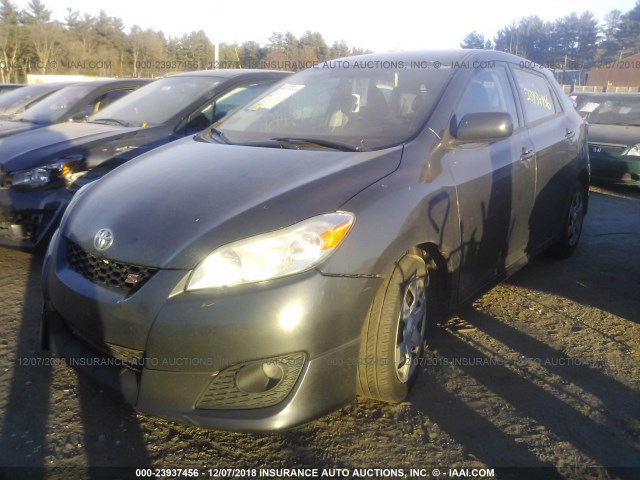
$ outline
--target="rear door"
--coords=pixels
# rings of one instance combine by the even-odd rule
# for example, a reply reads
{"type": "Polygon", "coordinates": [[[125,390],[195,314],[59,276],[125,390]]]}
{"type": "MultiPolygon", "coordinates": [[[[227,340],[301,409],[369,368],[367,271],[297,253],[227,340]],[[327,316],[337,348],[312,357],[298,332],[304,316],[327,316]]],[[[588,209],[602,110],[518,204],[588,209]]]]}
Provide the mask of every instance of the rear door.
{"type": "Polygon", "coordinates": [[[543,74],[532,69],[523,69],[512,65],[513,71],[526,123],[536,157],[535,204],[530,222],[530,237],[527,248],[527,253],[532,256],[557,236],[562,224],[567,199],[575,180],[575,172],[571,167],[571,159],[578,158],[578,141],[579,133],[570,118],[564,113],[555,91],[548,80],[543,74]]]}

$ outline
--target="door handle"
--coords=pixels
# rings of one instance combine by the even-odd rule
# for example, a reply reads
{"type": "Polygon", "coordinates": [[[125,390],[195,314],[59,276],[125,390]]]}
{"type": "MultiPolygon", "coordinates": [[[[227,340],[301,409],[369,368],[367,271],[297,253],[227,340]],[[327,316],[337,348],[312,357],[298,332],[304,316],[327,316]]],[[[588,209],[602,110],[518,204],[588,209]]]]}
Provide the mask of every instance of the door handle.
{"type": "Polygon", "coordinates": [[[531,150],[527,148],[523,147],[522,149],[522,153],[520,157],[520,161],[528,161],[532,159],[535,155],[535,151],[531,150]]]}
{"type": "Polygon", "coordinates": [[[569,139],[574,137],[575,133],[574,131],[568,128],[566,130],[565,138],[569,139]]]}

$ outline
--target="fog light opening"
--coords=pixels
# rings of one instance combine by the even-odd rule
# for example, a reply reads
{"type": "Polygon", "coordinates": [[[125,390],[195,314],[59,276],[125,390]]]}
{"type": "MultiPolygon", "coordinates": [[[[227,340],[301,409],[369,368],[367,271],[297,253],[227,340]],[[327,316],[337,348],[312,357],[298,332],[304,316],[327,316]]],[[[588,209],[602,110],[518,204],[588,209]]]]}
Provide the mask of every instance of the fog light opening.
{"type": "Polygon", "coordinates": [[[254,363],[243,367],[238,372],[236,376],[236,384],[238,389],[246,393],[264,393],[276,387],[282,380],[284,376],[284,372],[281,366],[275,363],[254,363]]]}

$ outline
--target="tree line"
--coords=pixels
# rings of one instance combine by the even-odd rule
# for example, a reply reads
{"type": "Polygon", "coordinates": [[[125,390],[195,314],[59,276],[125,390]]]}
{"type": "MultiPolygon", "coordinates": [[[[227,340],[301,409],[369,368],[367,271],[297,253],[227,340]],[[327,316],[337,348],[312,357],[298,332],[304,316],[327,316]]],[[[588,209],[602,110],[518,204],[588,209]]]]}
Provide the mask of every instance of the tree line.
{"type": "Polygon", "coordinates": [[[464,37],[460,47],[467,48],[493,49],[507,52],[524,57],[541,65],[555,69],[574,70],[588,69],[594,66],[602,65],[640,52],[640,0],[631,10],[623,14],[620,10],[613,10],[606,14],[603,23],[599,24],[593,14],[588,11],[579,15],[575,13],[552,21],[544,21],[537,16],[526,17],[500,29],[491,41],[475,30],[464,37]]]}
{"type": "Polygon", "coordinates": [[[52,13],[41,0],[31,0],[25,10],[20,10],[9,0],[0,0],[0,83],[25,82],[27,74],[69,74],[124,77],[155,77],[178,71],[209,69],[215,67],[269,68],[284,70],[297,70],[314,63],[345,56],[370,52],[363,49],[348,46],[344,41],[336,41],[330,47],[320,33],[308,31],[299,38],[291,33],[274,32],[265,46],[251,40],[240,44],[221,43],[218,48],[218,63],[214,64],[214,46],[203,31],[195,31],[179,37],[167,37],[160,31],[133,26],[127,34],[123,21],[102,11],[96,16],[68,9],[63,22],[52,20],[52,13]]]}

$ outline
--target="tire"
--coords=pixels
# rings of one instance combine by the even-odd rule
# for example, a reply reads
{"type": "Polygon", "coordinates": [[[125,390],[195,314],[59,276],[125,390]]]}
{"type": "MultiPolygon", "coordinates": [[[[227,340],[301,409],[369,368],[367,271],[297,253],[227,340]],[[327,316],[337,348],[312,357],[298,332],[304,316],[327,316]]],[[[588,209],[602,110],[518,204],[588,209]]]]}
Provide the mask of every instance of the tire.
{"type": "Polygon", "coordinates": [[[362,330],[356,388],[358,395],[391,403],[401,402],[407,395],[418,374],[419,362],[424,350],[424,339],[427,326],[427,311],[428,273],[424,259],[414,254],[406,254],[393,267],[385,282],[375,296],[362,330]]]}
{"type": "Polygon", "coordinates": [[[582,183],[578,181],[574,185],[565,216],[560,239],[551,249],[551,253],[560,258],[569,258],[573,253],[578,245],[582,230],[586,206],[586,190],[582,183]]]}

